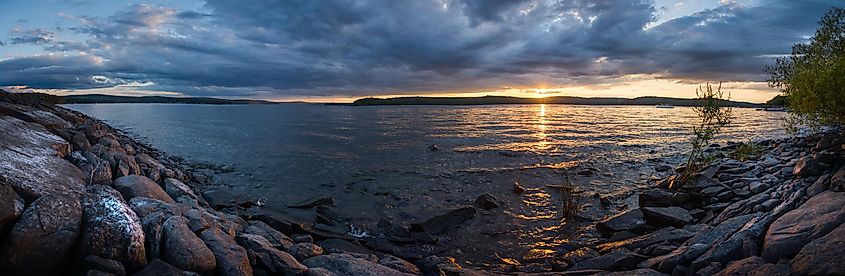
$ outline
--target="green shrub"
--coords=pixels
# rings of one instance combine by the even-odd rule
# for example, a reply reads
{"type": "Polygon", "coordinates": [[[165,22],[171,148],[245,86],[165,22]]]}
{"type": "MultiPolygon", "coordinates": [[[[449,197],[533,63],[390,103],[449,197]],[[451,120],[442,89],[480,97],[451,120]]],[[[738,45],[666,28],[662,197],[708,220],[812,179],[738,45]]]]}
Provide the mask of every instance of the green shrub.
{"type": "Polygon", "coordinates": [[[702,105],[694,107],[697,116],[700,120],[698,124],[692,127],[692,138],[690,142],[692,147],[686,164],[680,174],[672,180],[669,186],[671,188],[678,188],[685,184],[691,177],[710,162],[709,158],[704,152],[705,147],[709,146],[711,140],[720,132],[721,128],[729,124],[731,120],[732,108],[725,107],[725,103],[729,100],[730,96],[721,91],[721,82],[715,91],[708,82],[705,87],[699,87],[696,91],[697,96],[702,105]]]}
{"type": "Polygon", "coordinates": [[[768,80],[771,87],[779,88],[786,99],[791,115],[791,124],[805,124],[815,127],[826,125],[845,125],[845,8],[832,8],[822,18],[819,23],[820,27],[808,43],[795,44],[789,56],[777,59],[776,64],[765,69],[770,75],[768,80]]]}

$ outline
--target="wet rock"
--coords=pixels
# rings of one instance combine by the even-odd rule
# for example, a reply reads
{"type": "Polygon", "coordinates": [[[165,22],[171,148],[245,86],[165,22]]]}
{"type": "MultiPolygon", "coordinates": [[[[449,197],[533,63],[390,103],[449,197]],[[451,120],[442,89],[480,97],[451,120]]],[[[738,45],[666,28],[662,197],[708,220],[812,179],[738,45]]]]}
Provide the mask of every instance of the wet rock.
{"type": "Polygon", "coordinates": [[[0,247],[0,271],[11,271],[28,272],[32,275],[58,275],[66,272],[67,260],[73,255],[73,249],[81,230],[82,206],[78,197],[59,195],[44,196],[36,200],[24,211],[19,220],[13,227],[0,247]]]}
{"type": "Polygon", "coordinates": [[[496,208],[500,206],[501,206],[501,202],[493,196],[489,194],[484,194],[476,198],[475,202],[476,206],[485,210],[488,210],[496,208]]]}
{"type": "Polygon", "coordinates": [[[636,268],[637,264],[647,259],[647,257],[639,254],[634,253],[629,251],[619,250],[597,257],[579,262],[572,266],[569,270],[572,271],[576,270],[595,269],[610,271],[632,270],[636,268]]]}
{"type": "Polygon", "coordinates": [[[803,247],[795,257],[791,260],[791,271],[796,274],[801,275],[845,275],[845,250],[842,249],[845,244],[845,222],[831,232],[824,236],[814,240],[803,247]]]}
{"type": "Polygon", "coordinates": [[[58,194],[79,195],[84,188],[84,177],[81,171],[68,161],[62,158],[71,151],[69,144],[59,137],[46,130],[43,126],[26,122],[7,116],[0,116],[0,148],[0,177],[27,201],[33,201],[41,196],[58,194]]]}
{"type": "Polygon", "coordinates": [[[86,193],[83,198],[84,208],[83,216],[84,228],[79,246],[80,256],[95,255],[107,259],[111,259],[121,262],[129,272],[137,271],[146,265],[145,236],[137,216],[122,199],[120,194],[109,186],[99,185],[94,185],[86,188],[86,193]]]}
{"type": "Polygon", "coordinates": [[[644,207],[642,210],[645,220],[651,224],[660,225],[671,225],[680,228],[694,220],[687,210],[679,207],[644,207]]]}
{"type": "Polygon", "coordinates": [[[324,252],[323,248],[318,245],[311,243],[298,243],[293,245],[288,249],[288,253],[289,253],[296,259],[300,261],[309,258],[323,254],[324,252]]]}
{"type": "Polygon", "coordinates": [[[412,224],[411,227],[412,232],[424,232],[432,234],[440,234],[444,233],[454,226],[459,224],[474,217],[477,211],[472,207],[467,206],[461,208],[455,209],[443,214],[431,218],[422,223],[412,224]]]}
{"type": "Polygon", "coordinates": [[[636,232],[640,232],[647,227],[642,211],[639,209],[634,209],[619,214],[600,222],[596,225],[597,229],[605,236],[611,235],[614,233],[623,231],[636,232]]]}
{"type": "Polygon", "coordinates": [[[815,176],[819,175],[820,171],[820,167],[818,161],[814,159],[809,156],[804,156],[797,161],[793,170],[793,174],[799,176],[815,176]]]}
{"type": "Polygon", "coordinates": [[[121,276],[126,275],[126,272],[123,266],[120,262],[114,260],[101,258],[93,255],[88,255],[84,260],[86,268],[93,270],[97,270],[114,275],[121,276]]]}
{"type": "Polygon", "coordinates": [[[321,206],[315,207],[315,222],[319,223],[332,226],[332,225],[336,225],[343,220],[341,216],[335,212],[333,208],[326,206],[321,206]]]}
{"type": "Polygon", "coordinates": [[[174,203],[174,200],[156,183],[147,177],[139,175],[131,175],[118,178],[114,181],[113,185],[117,191],[121,193],[125,199],[129,200],[136,197],[142,197],[155,199],[170,203],[174,203]]]}
{"type": "MultiPolygon", "coordinates": [[[[245,229],[245,233],[258,235],[264,237],[269,243],[275,247],[286,250],[294,244],[295,240],[290,238],[282,233],[271,227],[265,223],[261,221],[249,221],[250,226],[245,229]]],[[[296,241],[297,243],[306,242],[313,242],[313,238],[307,235],[303,235],[311,239],[301,239],[300,241],[296,241]]]]}
{"type": "Polygon", "coordinates": [[[219,209],[236,206],[236,204],[233,195],[226,191],[218,189],[202,192],[202,196],[205,200],[212,208],[219,209]]]}
{"type": "Polygon", "coordinates": [[[248,258],[247,253],[244,248],[238,245],[233,237],[227,235],[217,228],[212,227],[203,231],[200,236],[207,246],[214,254],[217,266],[216,265],[215,275],[252,275],[253,271],[248,258]]]}
{"type": "Polygon", "coordinates": [[[308,268],[299,262],[290,254],[279,250],[273,247],[267,240],[260,236],[249,234],[242,234],[237,237],[238,243],[254,256],[256,264],[264,268],[271,273],[284,273],[284,275],[300,275],[305,273],[308,268]]]}
{"type": "Polygon", "coordinates": [[[526,191],[526,187],[525,189],[519,182],[514,182],[513,186],[512,191],[517,194],[520,194],[526,191]]]}
{"type": "Polygon", "coordinates": [[[765,264],[765,260],[756,256],[755,256],[731,262],[721,271],[715,275],[722,276],[747,275],[752,272],[755,271],[764,264],[765,264]]]}
{"type": "Polygon", "coordinates": [[[404,273],[415,274],[421,274],[420,269],[414,264],[392,255],[386,255],[379,259],[378,264],[385,266],[404,273]]]}
{"type": "Polygon", "coordinates": [[[689,194],[681,192],[676,192],[666,189],[649,189],[641,192],[638,198],[640,207],[657,207],[678,206],[689,202],[690,198],[689,194]]]}
{"type": "Polygon", "coordinates": [[[190,230],[186,224],[186,219],[180,216],[173,216],[166,220],[162,227],[162,237],[161,258],[165,261],[182,270],[197,272],[204,275],[213,275],[216,265],[216,261],[213,252],[190,230]]]}
{"type": "Polygon", "coordinates": [[[785,214],[773,222],[765,236],[762,255],[767,261],[775,262],[782,258],[791,258],[800,251],[802,247],[811,241],[827,234],[845,221],[845,201],[845,193],[832,192],[828,191],[815,196],[799,207],[785,214]]]}
{"type": "Polygon", "coordinates": [[[286,206],[289,208],[295,208],[306,209],[315,207],[321,205],[334,205],[334,197],[313,197],[308,199],[307,199],[297,203],[286,206]]]}
{"type": "Polygon", "coordinates": [[[165,178],[164,181],[164,190],[171,198],[175,199],[181,196],[185,196],[191,199],[196,200],[201,203],[206,202],[192,190],[190,186],[177,179],[171,178],[165,178]]]}
{"type": "Polygon", "coordinates": [[[24,209],[24,201],[14,190],[11,186],[0,183],[0,237],[3,237],[7,231],[11,229],[13,225],[23,213],[24,209]]]}
{"type": "Polygon", "coordinates": [[[677,242],[686,240],[695,235],[695,233],[682,229],[675,229],[671,227],[667,227],[657,231],[640,236],[616,242],[610,242],[599,245],[595,247],[601,252],[607,252],[619,249],[620,248],[624,248],[632,250],[641,248],[645,248],[651,245],[667,242],[677,242]]]}
{"type": "Polygon", "coordinates": [[[129,205],[133,212],[141,218],[145,217],[149,214],[155,212],[161,212],[168,216],[177,216],[181,215],[181,211],[175,204],[163,202],[161,200],[143,197],[136,197],[129,200],[129,205]]]}
{"type": "Polygon", "coordinates": [[[583,247],[578,249],[570,251],[566,253],[561,258],[566,262],[571,264],[580,262],[589,259],[595,258],[600,256],[599,252],[589,247],[583,247]]]}
{"type": "Polygon", "coordinates": [[[338,275],[414,275],[412,274],[404,273],[399,271],[363,258],[358,258],[352,255],[344,253],[331,253],[333,254],[317,256],[307,259],[302,263],[309,267],[317,267],[326,269],[331,272],[338,275]]]}
{"type": "Polygon", "coordinates": [[[183,271],[159,259],[154,259],[150,264],[140,271],[132,275],[135,276],[160,276],[164,275],[183,276],[188,276],[197,275],[196,273],[183,271]]]}

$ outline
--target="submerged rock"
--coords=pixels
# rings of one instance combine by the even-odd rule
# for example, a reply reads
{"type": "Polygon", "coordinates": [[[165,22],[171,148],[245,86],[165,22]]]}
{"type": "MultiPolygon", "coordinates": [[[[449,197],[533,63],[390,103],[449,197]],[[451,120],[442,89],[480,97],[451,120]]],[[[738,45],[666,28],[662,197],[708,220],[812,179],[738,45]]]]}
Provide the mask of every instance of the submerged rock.
{"type": "Polygon", "coordinates": [[[92,255],[121,262],[129,273],[136,271],[146,265],[145,236],[137,216],[122,199],[120,194],[109,186],[99,185],[88,186],[83,199],[84,207],[84,230],[79,246],[80,256],[92,255]]]}
{"type": "Polygon", "coordinates": [[[502,205],[502,203],[497,199],[493,196],[489,194],[484,194],[476,198],[475,202],[476,206],[477,206],[485,210],[488,210],[496,208],[502,205]]]}
{"type": "Polygon", "coordinates": [[[455,209],[429,219],[424,222],[410,225],[413,232],[424,232],[432,234],[440,234],[444,233],[454,226],[472,218],[476,215],[476,211],[473,207],[468,206],[456,209],[455,209]]]}
{"type": "Polygon", "coordinates": [[[57,194],[59,195],[44,196],[33,202],[25,211],[18,222],[14,226],[0,247],[0,271],[14,271],[22,274],[33,275],[56,275],[67,273],[66,269],[74,247],[80,234],[83,209],[79,197],[57,194]]]}

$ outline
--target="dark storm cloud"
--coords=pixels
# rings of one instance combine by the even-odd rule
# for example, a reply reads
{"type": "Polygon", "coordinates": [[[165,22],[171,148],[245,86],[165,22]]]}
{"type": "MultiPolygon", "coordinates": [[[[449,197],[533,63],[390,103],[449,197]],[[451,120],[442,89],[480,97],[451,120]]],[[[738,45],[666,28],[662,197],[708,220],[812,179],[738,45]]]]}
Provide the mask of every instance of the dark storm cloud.
{"type": "Polygon", "coordinates": [[[416,1],[363,0],[351,1],[257,1],[207,0],[202,11],[189,11],[149,5],[134,5],[107,17],[67,17],[74,22],[57,33],[40,29],[11,31],[7,40],[13,44],[27,43],[39,45],[52,54],[0,60],[0,85],[25,85],[38,88],[85,88],[153,81],[152,89],[176,91],[191,95],[215,95],[269,97],[292,95],[358,95],[385,92],[491,89],[507,86],[530,85],[537,80],[552,80],[560,85],[605,83],[627,74],[654,74],[659,77],[686,80],[763,80],[762,67],[772,62],[770,56],[787,53],[792,44],[811,34],[819,17],[832,5],[830,1],[765,0],[753,7],[728,4],[654,25],[656,9],[652,2],[635,0],[505,1],[448,0],[416,1]]]}

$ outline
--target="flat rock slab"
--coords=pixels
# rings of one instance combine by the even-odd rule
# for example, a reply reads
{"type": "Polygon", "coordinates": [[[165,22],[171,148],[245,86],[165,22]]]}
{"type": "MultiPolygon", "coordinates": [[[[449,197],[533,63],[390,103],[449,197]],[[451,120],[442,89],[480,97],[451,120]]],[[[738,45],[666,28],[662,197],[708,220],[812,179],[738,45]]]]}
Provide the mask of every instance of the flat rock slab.
{"type": "Polygon", "coordinates": [[[614,233],[623,231],[634,232],[639,232],[647,227],[642,211],[639,209],[634,209],[619,214],[600,222],[596,225],[597,229],[605,236],[609,236],[614,233]]]}
{"type": "Polygon", "coordinates": [[[800,251],[802,247],[815,239],[826,235],[845,221],[845,193],[827,191],[813,197],[799,207],[785,214],[773,222],[765,236],[763,245],[762,256],[769,262],[776,262],[782,258],[791,258],[800,251]]]}
{"type": "Polygon", "coordinates": [[[688,239],[695,235],[693,232],[682,229],[673,229],[672,227],[668,227],[648,234],[627,239],[620,241],[601,244],[595,247],[601,252],[608,252],[616,249],[623,248],[634,250],[634,249],[645,248],[651,245],[666,242],[680,242],[688,239]]]}
{"type": "Polygon", "coordinates": [[[824,236],[815,240],[804,246],[798,254],[792,259],[791,266],[791,271],[799,275],[845,275],[845,224],[842,224],[831,232],[824,236]]]}
{"type": "Polygon", "coordinates": [[[80,195],[85,185],[83,173],[75,166],[68,161],[62,158],[71,151],[69,144],[61,138],[51,133],[41,125],[30,123],[8,116],[0,116],[0,148],[0,178],[4,179],[14,190],[28,201],[32,201],[41,196],[56,194],[71,194],[80,195]]]}
{"type": "Polygon", "coordinates": [[[678,207],[644,207],[642,209],[645,219],[650,223],[661,225],[669,225],[681,228],[692,221],[693,218],[686,209],[678,207]]]}

